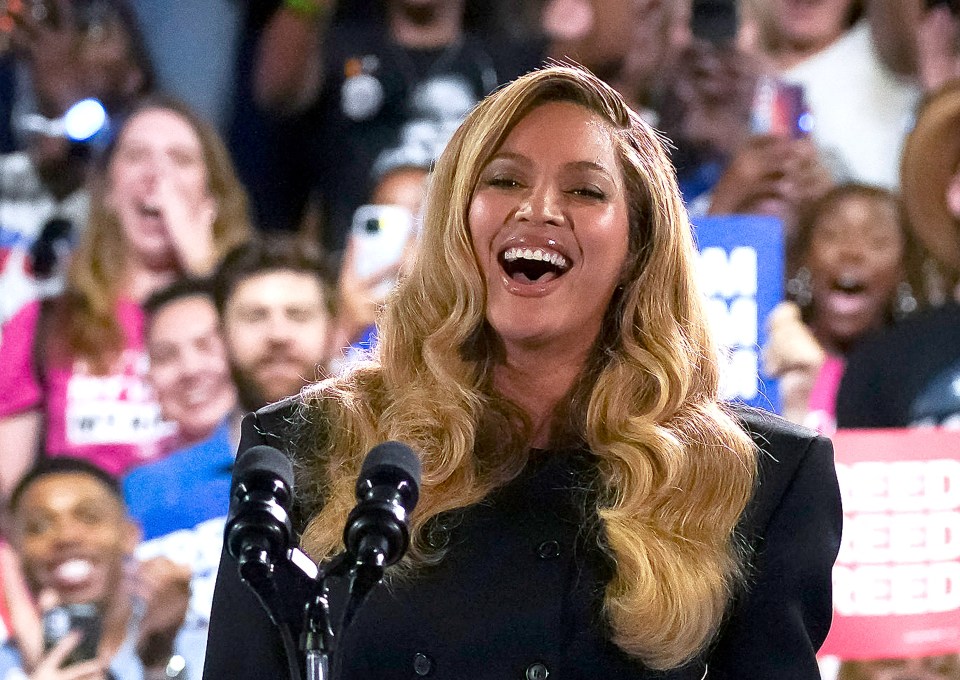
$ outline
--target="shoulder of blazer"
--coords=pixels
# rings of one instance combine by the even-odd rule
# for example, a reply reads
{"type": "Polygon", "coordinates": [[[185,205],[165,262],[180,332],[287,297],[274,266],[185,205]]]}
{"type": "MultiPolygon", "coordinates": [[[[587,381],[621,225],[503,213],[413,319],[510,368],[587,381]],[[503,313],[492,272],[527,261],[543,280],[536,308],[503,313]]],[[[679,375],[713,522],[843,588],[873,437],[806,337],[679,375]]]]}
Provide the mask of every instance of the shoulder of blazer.
{"type": "MultiPolygon", "coordinates": [[[[833,448],[830,440],[814,431],[790,422],[772,413],[738,404],[731,404],[729,410],[749,435],[758,449],[758,472],[755,492],[741,520],[741,532],[750,540],[762,534],[771,516],[790,487],[800,467],[809,463],[816,458],[815,464],[823,464],[819,457],[827,457],[832,467],[833,448]]],[[[824,484],[824,492],[836,485],[824,484]]]]}
{"type": "Polygon", "coordinates": [[[254,413],[257,432],[264,438],[265,442],[280,449],[289,454],[293,453],[293,440],[297,427],[303,416],[301,409],[304,404],[300,395],[294,395],[263,407],[254,413]]]}

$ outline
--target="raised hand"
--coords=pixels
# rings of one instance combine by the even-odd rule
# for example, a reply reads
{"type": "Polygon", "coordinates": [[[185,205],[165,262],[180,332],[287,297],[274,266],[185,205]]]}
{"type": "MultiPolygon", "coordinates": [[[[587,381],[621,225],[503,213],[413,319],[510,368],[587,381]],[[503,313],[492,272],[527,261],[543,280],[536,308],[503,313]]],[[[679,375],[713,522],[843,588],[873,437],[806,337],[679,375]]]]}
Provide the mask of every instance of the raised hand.
{"type": "Polygon", "coordinates": [[[61,116],[69,106],[83,97],[83,79],[79,64],[79,55],[83,36],[76,22],[71,0],[55,0],[49,4],[30,7],[27,3],[20,3],[19,11],[10,10],[9,14],[14,22],[12,43],[17,53],[28,65],[40,112],[51,118],[61,116]]]}

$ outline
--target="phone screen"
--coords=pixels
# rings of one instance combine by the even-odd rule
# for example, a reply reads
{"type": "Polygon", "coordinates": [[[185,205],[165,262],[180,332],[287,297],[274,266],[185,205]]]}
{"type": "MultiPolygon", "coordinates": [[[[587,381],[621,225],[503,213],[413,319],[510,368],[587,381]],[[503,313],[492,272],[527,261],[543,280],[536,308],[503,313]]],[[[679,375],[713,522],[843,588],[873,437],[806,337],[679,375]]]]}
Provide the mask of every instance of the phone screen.
{"type": "MultiPolygon", "coordinates": [[[[406,247],[415,232],[415,219],[409,209],[396,205],[363,205],[355,211],[351,233],[354,251],[354,268],[357,275],[363,278],[371,276],[400,262],[406,247]]],[[[394,284],[392,280],[384,282],[383,287],[388,290],[394,284]]]]}
{"type": "Polygon", "coordinates": [[[79,630],[83,637],[64,662],[64,667],[96,658],[101,636],[101,620],[97,606],[92,604],[72,604],[55,607],[43,613],[43,624],[44,646],[46,650],[51,649],[72,630],[79,630]]]}
{"type": "Polygon", "coordinates": [[[806,104],[802,85],[786,83],[774,79],[764,78],[758,84],[751,113],[751,126],[753,134],[762,134],[798,139],[811,134],[814,122],[806,104]]]}

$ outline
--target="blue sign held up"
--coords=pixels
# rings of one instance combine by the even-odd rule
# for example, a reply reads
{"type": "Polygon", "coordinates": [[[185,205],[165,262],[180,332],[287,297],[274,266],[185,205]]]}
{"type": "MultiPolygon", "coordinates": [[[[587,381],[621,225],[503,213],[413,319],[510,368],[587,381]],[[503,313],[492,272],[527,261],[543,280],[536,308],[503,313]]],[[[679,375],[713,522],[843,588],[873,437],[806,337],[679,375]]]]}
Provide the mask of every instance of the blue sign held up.
{"type": "Polygon", "coordinates": [[[761,371],[760,348],[767,342],[765,320],[774,307],[783,299],[784,263],[784,243],[782,222],[776,217],[747,215],[720,215],[695,217],[694,233],[699,249],[699,273],[702,291],[706,297],[706,308],[722,351],[721,374],[722,396],[727,399],[780,413],[780,400],[776,380],[761,371]]]}

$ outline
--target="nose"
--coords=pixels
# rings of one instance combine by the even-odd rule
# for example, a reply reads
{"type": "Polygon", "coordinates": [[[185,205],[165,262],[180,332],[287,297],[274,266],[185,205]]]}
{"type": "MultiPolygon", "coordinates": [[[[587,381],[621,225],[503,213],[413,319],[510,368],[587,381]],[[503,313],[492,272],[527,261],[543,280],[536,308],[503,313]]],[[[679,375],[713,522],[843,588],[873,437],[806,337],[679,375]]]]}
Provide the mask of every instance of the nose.
{"type": "Polygon", "coordinates": [[[559,226],[564,223],[564,214],[562,206],[562,193],[554,187],[546,184],[541,184],[533,187],[523,194],[515,215],[517,220],[538,224],[549,224],[559,226]]]}
{"type": "Polygon", "coordinates": [[[139,170],[139,180],[147,186],[152,188],[158,181],[162,173],[162,163],[155,155],[151,155],[140,163],[139,170]]]}
{"type": "Polygon", "coordinates": [[[272,316],[267,331],[267,335],[271,343],[275,345],[282,345],[290,343],[293,340],[295,325],[285,314],[280,313],[272,316]]]}
{"type": "Polygon", "coordinates": [[[209,365],[211,358],[194,348],[190,348],[182,353],[180,366],[182,377],[187,380],[192,379],[198,375],[209,365]]]}
{"type": "Polygon", "coordinates": [[[71,545],[75,545],[82,542],[85,532],[85,528],[78,522],[71,519],[65,519],[55,524],[53,538],[56,545],[60,546],[71,545]]]}
{"type": "Polygon", "coordinates": [[[862,243],[853,238],[846,238],[836,245],[837,258],[844,262],[858,262],[864,258],[864,247],[862,243]]]}

